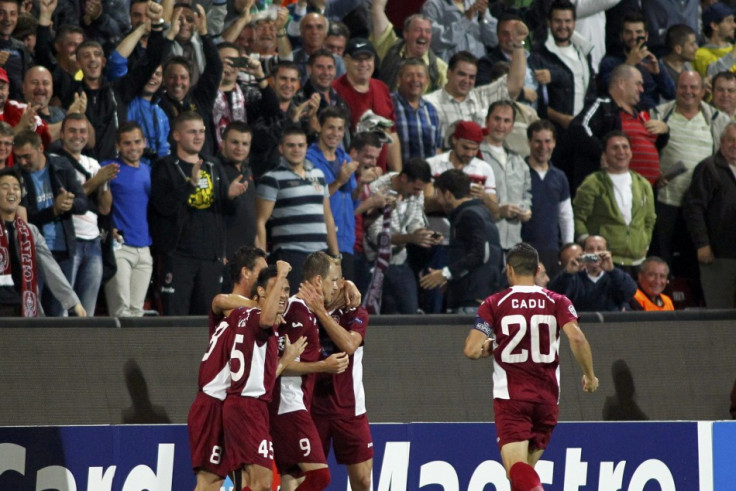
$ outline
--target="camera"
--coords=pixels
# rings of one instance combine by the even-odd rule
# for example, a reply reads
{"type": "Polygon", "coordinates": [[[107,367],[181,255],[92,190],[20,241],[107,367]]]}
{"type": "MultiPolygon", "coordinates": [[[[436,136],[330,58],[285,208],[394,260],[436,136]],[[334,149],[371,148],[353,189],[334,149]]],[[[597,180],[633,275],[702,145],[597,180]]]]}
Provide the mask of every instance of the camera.
{"type": "Polygon", "coordinates": [[[600,257],[598,254],[594,253],[586,253],[581,256],[581,261],[585,263],[597,263],[600,261],[600,257]]]}

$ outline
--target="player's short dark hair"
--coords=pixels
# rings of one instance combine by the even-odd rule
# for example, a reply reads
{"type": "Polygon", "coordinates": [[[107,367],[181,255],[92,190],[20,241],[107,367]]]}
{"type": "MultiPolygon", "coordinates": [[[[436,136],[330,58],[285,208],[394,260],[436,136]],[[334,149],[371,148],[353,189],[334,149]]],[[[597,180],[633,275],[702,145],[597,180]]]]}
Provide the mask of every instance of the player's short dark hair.
{"type": "Polygon", "coordinates": [[[301,126],[292,124],[285,127],[282,132],[279,142],[280,144],[285,141],[286,137],[294,135],[301,135],[307,138],[306,132],[301,126]]]}
{"type": "Polygon", "coordinates": [[[582,242],[582,246],[585,251],[588,241],[592,238],[600,238],[604,240],[607,249],[608,245],[608,241],[607,238],[601,235],[591,234],[586,237],[582,242]]]}
{"type": "Polygon", "coordinates": [[[77,113],[67,113],[62,121],[61,126],[61,130],[63,131],[67,125],[67,121],[81,121],[88,122],[87,118],[85,114],[77,113]]]}
{"type": "Polygon", "coordinates": [[[222,139],[225,140],[227,136],[231,131],[235,131],[241,133],[252,133],[250,126],[246,123],[242,121],[233,121],[228,124],[225,128],[222,134],[222,139]]]}
{"type": "Polygon", "coordinates": [[[695,31],[689,26],[685,24],[677,24],[670,27],[667,31],[665,37],[665,44],[670,51],[673,51],[674,47],[683,45],[686,42],[690,35],[696,35],[695,31]]]}
{"type": "Polygon", "coordinates": [[[120,142],[122,135],[136,130],[140,131],[143,136],[145,137],[143,130],[139,124],[135,121],[127,121],[120,124],[117,130],[116,135],[116,141],[120,142]]]}
{"type": "Polygon", "coordinates": [[[427,183],[431,182],[431,169],[428,163],[422,157],[415,157],[406,162],[405,162],[400,173],[407,177],[411,183],[418,180],[427,183]]]}
{"type": "Polygon", "coordinates": [[[527,137],[529,141],[535,133],[542,131],[551,131],[554,139],[556,139],[556,132],[554,124],[548,120],[544,119],[540,119],[530,124],[527,128],[527,137]]]}
{"type": "Polygon", "coordinates": [[[505,12],[498,16],[497,31],[498,33],[498,28],[500,28],[501,23],[505,22],[514,21],[519,21],[523,22],[523,20],[520,16],[513,12],[505,12]]]}
{"type": "Polygon", "coordinates": [[[461,199],[467,197],[470,193],[470,179],[468,175],[460,170],[456,169],[449,169],[438,176],[434,182],[434,187],[442,192],[448,191],[453,195],[455,199],[461,199]]]}
{"type": "Polygon", "coordinates": [[[22,187],[22,178],[18,169],[14,167],[7,167],[0,169],[0,178],[1,178],[5,176],[10,176],[15,178],[19,183],[22,187]]]}
{"type": "Polygon", "coordinates": [[[623,137],[631,144],[631,139],[627,134],[620,130],[612,130],[605,135],[602,139],[602,147],[604,152],[607,147],[608,143],[612,138],[623,137]]]}
{"type": "Polygon", "coordinates": [[[366,146],[371,146],[380,149],[383,147],[379,138],[375,133],[371,132],[359,132],[352,138],[349,150],[355,150],[359,153],[366,146]]]}
{"type": "Polygon", "coordinates": [[[192,110],[188,110],[181,113],[177,115],[173,122],[173,129],[177,130],[185,123],[193,121],[199,121],[204,122],[203,117],[197,112],[192,110]]]}
{"type": "Polygon", "coordinates": [[[342,119],[344,123],[347,123],[347,116],[345,112],[341,107],[335,106],[328,106],[319,112],[318,120],[320,125],[324,125],[327,119],[334,118],[342,119]]]}
{"type": "Polygon", "coordinates": [[[499,107],[507,107],[511,109],[512,115],[512,122],[515,122],[516,112],[515,107],[513,102],[509,100],[499,100],[492,103],[489,107],[486,115],[486,119],[491,116],[495,110],[499,107]]]}
{"type": "Polygon", "coordinates": [[[15,135],[13,144],[16,149],[25,145],[30,144],[33,148],[38,149],[42,148],[42,141],[40,136],[36,132],[32,130],[27,129],[21,131],[15,135]]]}
{"type": "Polygon", "coordinates": [[[512,267],[516,275],[525,276],[534,276],[538,269],[539,261],[538,252],[534,247],[527,243],[522,242],[517,244],[510,249],[507,256],[507,264],[512,267]]]}
{"type": "Polygon", "coordinates": [[[467,51],[459,51],[453,55],[450,59],[448,63],[448,71],[453,71],[458,63],[463,62],[469,63],[477,67],[478,63],[478,58],[471,53],[467,51]]]}
{"type": "Polygon", "coordinates": [[[266,259],[266,254],[262,249],[252,246],[241,246],[234,254],[228,263],[229,275],[234,285],[240,282],[242,268],[253,269],[258,259],[261,258],[266,259]]]}
{"type": "Polygon", "coordinates": [[[573,18],[576,21],[576,9],[574,4],[568,0],[555,0],[549,7],[547,15],[547,19],[551,20],[553,11],[562,10],[568,10],[572,12],[573,18]]]}
{"type": "Polygon", "coordinates": [[[270,279],[275,277],[279,274],[276,265],[269,265],[269,266],[261,270],[256,281],[252,287],[250,295],[251,295],[251,299],[256,299],[260,296],[258,293],[259,286],[265,290],[270,279]]]}
{"type": "Polygon", "coordinates": [[[312,67],[318,58],[324,57],[333,60],[334,65],[334,58],[333,53],[324,48],[320,48],[309,55],[307,62],[308,65],[312,67]]]}
{"type": "Polygon", "coordinates": [[[308,255],[302,268],[302,280],[308,281],[318,276],[326,278],[329,273],[329,269],[333,261],[326,253],[319,251],[308,255]]]}

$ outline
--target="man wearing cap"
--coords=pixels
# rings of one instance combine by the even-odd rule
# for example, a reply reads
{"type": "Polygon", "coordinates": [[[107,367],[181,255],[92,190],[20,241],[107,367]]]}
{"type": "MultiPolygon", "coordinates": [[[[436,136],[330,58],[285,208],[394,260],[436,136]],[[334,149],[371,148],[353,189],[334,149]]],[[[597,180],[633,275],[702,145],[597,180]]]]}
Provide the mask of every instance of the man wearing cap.
{"type": "MultiPolygon", "coordinates": [[[[377,115],[395,121],[394,106],[387,85],[380,81],[372,78],[375,67],[376,52],[372,44],[366,38],[352,38],[346,47],[344,56],[347,72],[333,82],[333,87],[346,102],[350,110],[351,130],[355,131],[356,126],[365,112],[371,110],[377,115]]],[[[395,130],[391,130],[389,135],[393,141],[383,148],[378,164],[383,170],[400,171],[402,167],[400,143],[395,130]]]]}
{"type": "Polygon", "coordinates": [[[722,71],[733,71],[736,64],[736,54],[734,45],[728,41],[734,37],[734,11],[721,2],[717,2],[704,9],[702,15],[703,33],[707,41],[703,46],[697,49],[693,66],[703,77],[708,76],[712,77],[722,71]]]}
{"type": "MultiPolygon", "coordinates": [[[[483,130],[478,124],[471,121],[461,121],[456,124],[454,133],[450,138],[451,150],[436,156],[426,159],[430,166],[432,177],[436,178],[444,172],[450,169],[459,169],[470,176],[470,196],[475,199],[480,199],[493,215],[497,217],[499,212],[495,177],[492,167],[486,162],[476,157],[481,143],[484,139],[483,130]]],[[[443,211],[437,203],[434,186],[430,182],[425,191],[425,211],[429,214],[443,211]]],[[[430,229],[443,233],[446,237],[449,230],[449,222],[443,217],[439,221],[437,216],[429,215],[430,229]]]]}
{"type": "MultiPolygon", "coordinates": [[[[488,219],[492,222],[498,215],[498,201],[495,193],[496,183],[494,173],[490,165],[477,157],[479,146],[483,139],[483,131],[479,125],[471,121],[461,121],[456,124],[454,133],[450,138],[451,150],[428,159],[433,180],[449,170],[454,169],[462,172],[469,177],[469,192],[458,193],[455,198],[462,200],[472,200],[477,204],[486,206],[488,219]]],[[[430,229],[442,235],[442,243],[436,246],[429,264],[430,270],[445,271],[445,275],[452,276],[447,269],[448,253],[452,248],[451,222],[448,218],[453,207],[447,208],[431,182],[425,189],[425,209],[430,229]]],[[[423,288],[431,289],[436,287],[436,281],[429,279],[422,283],[423,288]]],[[[425,311],[438,313],[440,309],[425,305],[425,311]]],[[[496,242],[498,242],[498,232],[494,224],[492,227],[495,232],[496,242]]],[[[434,280],[447,280],[451,278],[437,276],[434,280]]],[[[448,305],[449,308],[456,308],[460,305],[448,305]]],[[[436,293],[430,298],[435,298],[436,293]]]]}
{"type": "Polygon", "coordinates": [[[429,82],[429,73],[426,65],[420,58],[411,58],[404,61],[401,65],[398,72],[398,90],[392,94],[396,117],[396,130],[401,144],[402,162],[414,157],[428,158],[435,156],[442,147],[442,135],[440,131],[439,119],[436,108],[422,97],[429,82]]]}

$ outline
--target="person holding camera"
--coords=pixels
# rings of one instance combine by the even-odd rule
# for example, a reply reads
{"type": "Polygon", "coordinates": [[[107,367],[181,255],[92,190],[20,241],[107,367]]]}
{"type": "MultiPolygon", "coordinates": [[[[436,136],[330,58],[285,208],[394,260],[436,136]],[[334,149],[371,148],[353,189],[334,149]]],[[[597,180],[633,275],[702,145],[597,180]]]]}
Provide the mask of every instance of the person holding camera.
{"type": "Polygon", "coordinates": [[[612,253],[608,249],[607,240],[599,235],[590,235],[585,239],[582,250],[577,244],[568,244],[561,250],[560,255],[564,269],[549,283],[548,289],[565,295],[572,301],[576,309],[582,311],[623,311],[637,292],[637,285],[631,277],[621,269],[614,266],[612,253]]]}

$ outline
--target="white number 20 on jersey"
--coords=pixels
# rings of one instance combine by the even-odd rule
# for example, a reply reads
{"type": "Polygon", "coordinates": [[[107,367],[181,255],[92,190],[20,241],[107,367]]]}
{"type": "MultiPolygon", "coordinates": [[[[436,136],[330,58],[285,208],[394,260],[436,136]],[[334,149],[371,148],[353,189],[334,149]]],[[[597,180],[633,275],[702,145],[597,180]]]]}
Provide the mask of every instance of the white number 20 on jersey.
{"type": "Polygon", "coordinates": [[[532,362],[538,363],[549,363],[554,362],[556,353],[556,336],[557,324],[555,316],[536,314],[531,316],[529,329],[526,318],[522,315],[507,315],[501,321],[502,334],[510,335],[510,326],[518,326],[517,332],[503,350],[501,354],[501,361],[507,363],[523,363],[528,361],[529,350],[522,349],[517,353],[513,353],[524,338],[528,329],[530,330],[532,362]],[[540,331],[544,325],[548,329],[547,344],[542,350],[540,331]]]}

